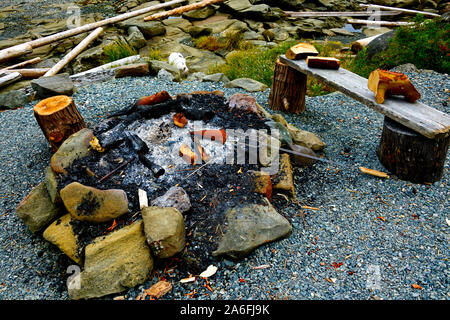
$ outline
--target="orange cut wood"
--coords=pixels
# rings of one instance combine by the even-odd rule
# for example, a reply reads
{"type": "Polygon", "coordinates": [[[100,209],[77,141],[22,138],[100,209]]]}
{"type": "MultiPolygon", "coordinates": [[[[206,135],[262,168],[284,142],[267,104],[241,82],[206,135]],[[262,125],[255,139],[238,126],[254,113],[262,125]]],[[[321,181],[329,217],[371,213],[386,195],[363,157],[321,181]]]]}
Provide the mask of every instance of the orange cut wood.
{"type": "Polygon", "coordinates": [[[286,53],[286,57],[289,59],[293,60],[297,60],[304,59],[309,56],[317,56],[319,53],[316,48],[312,44],[306,43],[300,43],[290,48],[286,53]]]}
{"type": "Polygon", "coordinates": [[[198,160],[198,158],[197,154],[193,151],[192,151],[190,147],[185,144],[182,144],[179,151],[179,156],[183,158],[184,161],[192,165],[193,165],[197,164],[198,160]]]}
{"type": "Polygon", "coordinates": [[[188,122],[188,121],[185,117],[183,113],[178,113],[173,116],[174,123],[177,127],[184,128],[188,122]]]}
{"type": "Polygon", "coordinates": [[[329,69],[338,70],[340,67],[340,60],[335,58],[327,57],[308,57],[307,59],[307,63],[308,67],[313,68],[329,69]]]}
{"type": "Polygon", "coordinates": [[[201,138],[219,142],[223,144],[225,144],[227,137],[226,131],[222,129],[220,130],[208,130],[194,131],[190,132],[190,135],[195,136],[201,138]]]}
{"type": "Polygon", "coordinates": [[[145,97],[142,97],[137,103],[137,105],[153,105],[155,104],[164,102],[171,99],[171,97],[169,93],[165,91],[161,91],[153,95],[145,97]]]}
{"type": "Polygon", "coordinates": [[[41,101],[34,108],[34,115],[47,140],[49,141],[53,152],[56,152],[61,144],[71,135],[86,127],[86,125],[83,118],[79,112],[72,98],[67,96],[54,96],[41,101]]]}
{"type": "Polygon", "coordinates": [[[390,94],[393,95],[404,95],[407,101],[413,103],[421,98],[421,94],[417,90],[406,75],[399,73],[383,70],[377,69],[370,74],[368,82],[368,87],[371,91],[375,93],[375,99],[377,103],[382,104],[385,100],[386,95],[390,94]]]}

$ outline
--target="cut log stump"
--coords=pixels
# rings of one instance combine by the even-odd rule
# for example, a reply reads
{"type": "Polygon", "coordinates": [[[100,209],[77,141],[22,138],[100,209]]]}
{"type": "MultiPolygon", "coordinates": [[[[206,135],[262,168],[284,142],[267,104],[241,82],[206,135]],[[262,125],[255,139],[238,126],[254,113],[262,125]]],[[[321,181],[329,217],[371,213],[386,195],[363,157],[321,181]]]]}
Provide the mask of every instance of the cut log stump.
{"type": "Polygon", "coordinates": [[[306,110],[305,100],[306,92],[307,76],[300,72],[277,60],[275,70],[273,82],[269,98],[269,107],[275,111],[283,111],[289,113],[299,113],[306,110]]]}
{"type": "Polygon", "coordinates": [[[83,118],[79,112],[72,98],[67,96],[54,96],[41,101],[34,108],[34,115],[46,138],[50,144],[53,152],[56,152],[62,143],[71,135],[86,127],[86,125],[83,118]]]}
{"type": "Polygon", "coordinates": [[[400,179],[416,183],[432,183],[438,181],[442,178],[446,157],[449,145],[450,137],[446,137],[430,139],[386,117],[385,117],[383,133],[378,151],[378,157],[383,166],[400,179]]]}

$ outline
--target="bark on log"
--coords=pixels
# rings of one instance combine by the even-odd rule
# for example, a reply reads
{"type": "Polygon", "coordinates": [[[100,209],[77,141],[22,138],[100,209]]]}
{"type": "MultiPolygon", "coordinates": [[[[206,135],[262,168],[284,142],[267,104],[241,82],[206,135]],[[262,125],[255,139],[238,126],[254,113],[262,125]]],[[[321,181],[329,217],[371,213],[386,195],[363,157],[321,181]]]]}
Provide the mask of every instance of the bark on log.
{"type": "Polygon", "coordinates": [[[307,64],[309,68],[313,68],[328,69],[337,70],[340,68],[340,64],[341,64],[339,59],[327,57],[308,57],[307,60],[307,64]]]}
{"type": "Polygon", "coordinates": [[[276,64],[273,82],[269,97],[269,106],[272,110],[279,111],[279,110],[291,113],[299,113],[306,110],[305,102],[306,90],[307,76],[283,63],[278,60],[276,64]]]}
{"type": "Polygon", "coordinates": [[[50,143],[53,152],[56,152],[62,143],[71,135],[86,127],[84,120],[72,99],[67,96],[54,96],[41,101],[34,108],[34,114],[36,119],[46,138],[50,143]]]}
{"type": "Polygon", "coordinates": [[[159,19],[163,19],[174,15],[178,15],[183,13],[186,12],[202,8],[216,3],[222,2],[225,0],[206,0],[204,1],[184,6],[171,10],[164,12],[154,14],[150,16],[144,18],[144,21],[151,21],[159,19]]]}
{"type": "Polygon", "coordinates": [[[401,179],[416,183],[432,183],[438,181],[442,178],[450,137],[446,137],[434,139],[429,139],[386,117],[385,116],[384,126],[380,144],[377,154],[380,161],[384,167],[401,179]]]}
{"type": "Polygon", "coordinates": [[[72,50],[65,56],[44,75],[46,77],[55,75],[61,70],[77,56],[91,43],[103,32],[103,29],[104,28],[100,27],[96,29],[91,33],[72,50]]]}
{"type": "Polygon", "coordinates": [[[144,14],[184,2],[186,0],[173,0],[167,2],[158,4],[153,6],[137,10],[114,17],[88,24],[52,35],[41,38],[22,44],[11,47],[6,49],[0,50],[0,62],[32,52],[32,49],[39,47],[70,37],[96,29],[96,28],[133,18],[144,14]]]}

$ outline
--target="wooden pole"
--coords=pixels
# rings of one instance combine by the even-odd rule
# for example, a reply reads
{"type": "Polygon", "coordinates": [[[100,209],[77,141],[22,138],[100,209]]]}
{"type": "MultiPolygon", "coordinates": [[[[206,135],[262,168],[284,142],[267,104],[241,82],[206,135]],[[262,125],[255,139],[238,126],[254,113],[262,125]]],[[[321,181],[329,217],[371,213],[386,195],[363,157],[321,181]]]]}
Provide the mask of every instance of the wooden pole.
{"type": "Polygon", "coordinates": [[[185,2],[187,0],[173,0],[167,2],[127,13],[100,21],[88,24],[52,35],[34,40],[29,42],[11,47],[0,51],[0,62],[32,52],[32,49],[39,47],[70,37],[96,29],[96,28],[115,23],[125,20],[167,7],[185,2]]]}
{"type": "Polygon", "coordinates": [[[54,96],[41,101],[34,108],[34,114],[36,119],[46,138],[50,143],[53,152],[56,152],[62,143],[71,135],[86,127],[86,125],[72,98],[67,96],[54,96]]]}
{"type": "MultiPolygon", "coordinates": [[[[289,17],[341,17],[362,16],[362,17],[367,16],[371,16],[375,13],[366,11],[350,12],[302,12],[286,11],[283,13],[289,17]]],[[[382,16],[393,16],[401,14],[400,12],[391,11],[389,12],[380,12],[381,17],[382,16]]]]}
{"type": "Polygon", "coordinates": [[[439,17],[440,15],[438,14],[422,11],[408,9],[398,8],[386,6],[369,4],[361,4],[362,7],[375,8],[393,11],[401,12],[407,14],[421,14],[425,16],[439,17]]]}
{"type": "Polygon", "coordinates": [[[27,65],[35,64],[40,62],[43,60],[39,57],[38,57],[31,59],[11,66],[10,66],[0,70],[0,72],[7,70],[15,69],[23,67],[27,65]]]}
{"type": "Polygon", "coordinates": [[[154,14],[150,16],[144,18],[144,21],[150,21],[154,20],[163,19],[174,15],[178,15],[183,13],[186,12],[202,8],[216,3],[222,2],[225,0],[204,0],[204,1],[180,7],[175,9],[160,13],[154,14]]]}
{"type": "Polygon", "coordinates": [[[22,78],[22,76],[21,74],[17,72],[13,72],[13,73],[8,74],[0,77],[0,87],[2,87],[17,81],[22,78]]]}
{"type": "Polygon", "coordinates": [[[103,32],[103,29],[104,28],[100,27],[96,29],[90,34],[62,59],[55,65],[46,73],[45,73],[44,77],[52,76],[56,74],[62,69],[71,61],[77,56],[93,41],[103,32]]]}
{"type": "Polygon", "coordinates": [[[78,77],[88,74],[94,73],[111,69],[129,64],[131,64],[139,60],[142,57],[139,55],[134,55],[136,56],[131,56],[105,64],[71,76],[75,78],[78,77]]]}
{"type": "Polygon", "coordinates": [[[272,110],[293,113],[299,113],[306,110],[306,106],[305,102],[307,77],[304,73],[299,72],[278,60],[277,59],[273,82],[269,97],[269,106],[272,110]]]}
{"type": "Polygon", "coordinates": [[[25,79],[33,79],[41,77],[51,69],[49,68],[36,68],[32,69],[22,69],[6,70],[2,71],[8,74],[16,72],[21,74],[21,76],[25,79]]]}
{"type": "Polygon", "coordinates": [[[381,26],[391,27],[402,26],[407,26],[416,24],[413,22],[401,22],[381,21],[374,21],[358,19],[349,19],[351,18],[347,19],[347,22],[351,24],[364,24],[370,26],[376,25],[381,26]]]}

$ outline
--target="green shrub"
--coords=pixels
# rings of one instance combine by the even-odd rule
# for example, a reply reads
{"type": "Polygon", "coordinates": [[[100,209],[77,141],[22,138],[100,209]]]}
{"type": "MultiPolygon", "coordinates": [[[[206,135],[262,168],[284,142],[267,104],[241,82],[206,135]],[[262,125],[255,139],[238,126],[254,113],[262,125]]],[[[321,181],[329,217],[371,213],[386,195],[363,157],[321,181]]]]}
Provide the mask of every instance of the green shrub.
{"type": "Polygon", "coordinates": [[[117,40],[107,45],[106,45],[104,49],[105,59],[104,63],[107,63],[138,54],[136,49],[127,43],[117,40]]]}
{"type": "Polygon", "coordinates": [[[195,40],[195,47],[202,50],[206,50],[214,52],[215,52],[222,48],[217,37],[213,36],[209,35],[211,36],[202,36],[195,40]]]}
{"type": "Polygon", "coordinates": [[[156,49],[152,49],[147,53],[146,53],[144,57],[145,59],[150,61],[151,60],[158,60],[162,61],[164,60],[160,53],[160,50],[156,49]]]}

